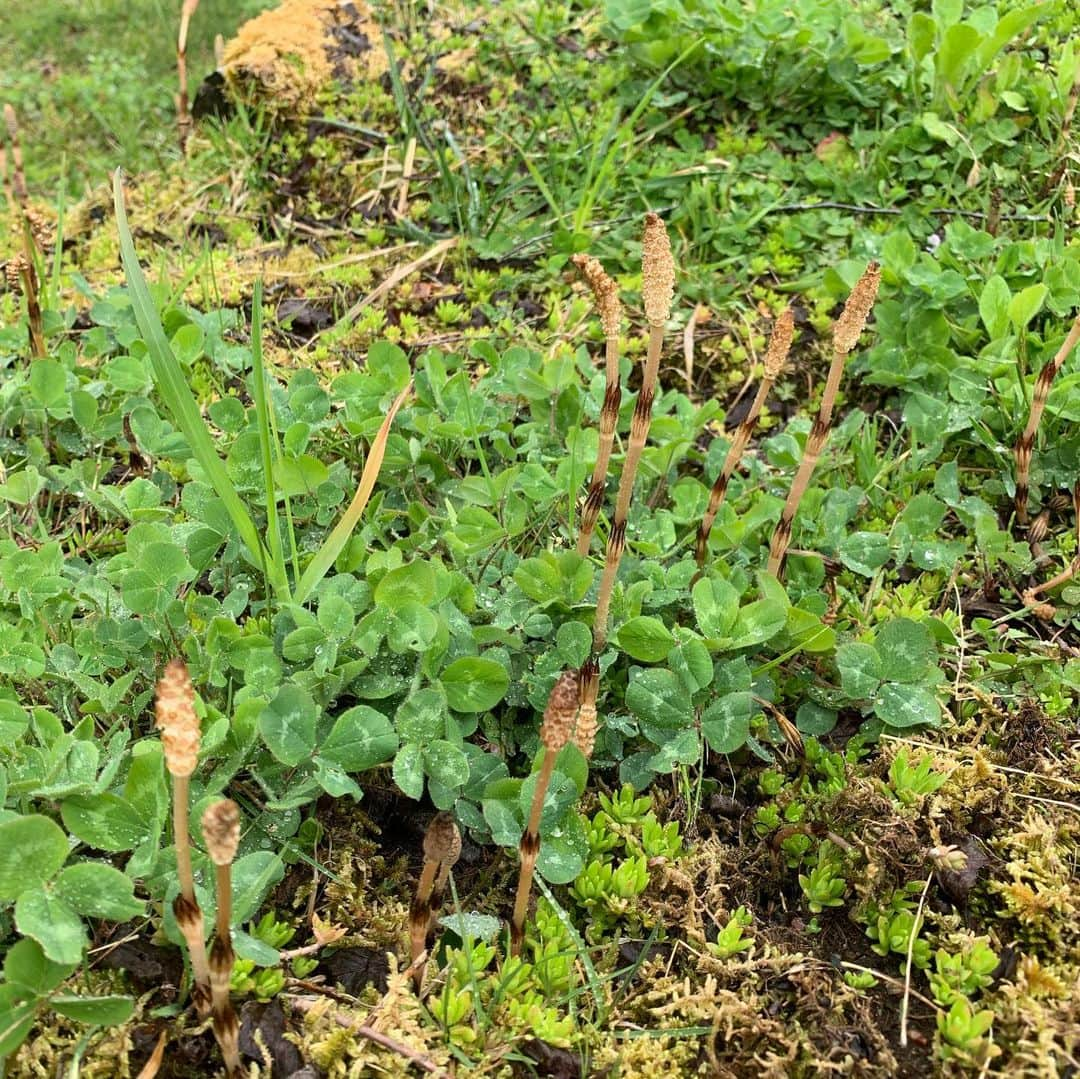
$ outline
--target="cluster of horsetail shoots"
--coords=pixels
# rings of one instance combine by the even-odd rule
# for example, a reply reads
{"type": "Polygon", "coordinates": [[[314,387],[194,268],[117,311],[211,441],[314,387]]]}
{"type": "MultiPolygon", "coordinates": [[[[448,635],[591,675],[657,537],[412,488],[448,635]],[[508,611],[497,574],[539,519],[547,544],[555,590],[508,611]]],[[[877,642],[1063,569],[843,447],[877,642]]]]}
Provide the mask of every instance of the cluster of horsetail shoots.
{"type": "Polygon", "coordinates": [[[204,812],[201,823],[208,854],[215,865],[217,904],[215,935],[209,958],[213,1032],[221,1050],[229,1079],[240,1076],[242,1071],[239,1053],[239,1023],[230,999],[230,984],[235,958],[231,942],[232,896],[231,866],[236,854],[240,836],[240,812],[235,802],[225,799],[210,804],[204,812]]]}
{"type": "Polygon", "coordinates": [[[156,725],[160,731],[166,766],[172,778],[174,840],[180,891],[173,904],[175,919],[188,947],[193,979],[192,1000],[200,1017],[209,1014],[211,1005],[209,966],[205,947],[203,915],[195,894],[189,835],[190,778],[197,765],[200,742],[200,724],[194,709],[194,690],[183,660],[173,659],[166,667],[156,687],[156,725]]]}
{"type": "MultiPolygon", "coordinates": [[[[30,207],[24,168],[17,116],[13,107],[6,103],[4,110],[7,148],[11,157],[10,197],[18,210],[23,251],[9,259],[6,270],[8,287],[15,291],[21,291],[26,301],[30,343],[33,355],[39,358],[46,356],[46,351],[37,272],[37,248],[44,238],[45,226],[39,214],[30,207]]],[[[0,171],[7,181],[7,151],[0,165],[0,171]]]]}
{"type": "Polygon", "coordinates": [[[410,911],[410,938],[413,981],[418,994],[422,990],[424,971],[422,960],[435,919],[443,900],[450,872],[460,857],[462,844],[461,834],[452,815],[447,812],[440,812],[433,818],[426,831],[423,843],[424,862],[410,911]]]}
{"type": "Polygon", "coordinates": [[[182,153],[186,152],[186,147],[192,125],[189,102],[186,57],[188,32],[190,21],[198,6],[199,0],[184,0],[181,12],[177,43],[177,58],[178,92],[176,102],[179,145],[182,153]]]}
{"type": "Polygon", "coordinates": [[[1024,527],[1028,521],[1028,505],[1031,461],[1036,435],[1049,395],[1052,384],[1065,361],[1080,340],[1080,314],[1074,321],[1062,345],[1055,355],[1042,369],[1036,381],[1026,427],[1018,439],[1014,449],[1016,465],[1015,508],[1017,523],[1024,527]]]}
{"type": "Polygon", "coordinates": [[[629,443],[620,479],[598,595],[593,631],[593,654],[599,654],[606,645],[610,602],[615,579],[624,549],[627,521],[637,468],[648,435],[666,323],[670,315],[674,293],[675,270],[669,237],[662,221],[656,213],[647,213],[642,248],[642,301],[649,328],[648,345],[641,386],[632,417],[629,443]]]}
{"type": "Polygon", "coordinates": [[[794,519],[826,441],[831,426],[832,412],[847,357],[854,350],[865,327],[880,284],[880,268],[878,262],[871,262],[855,286],[833,328],[833,354],[818,414],[812,426],[799,467],[771,540],[767,569],[770,574],[779,577],[790,544],[794,519]]]}
{"type": "Polygon", "coordinates": [[[593,531],[603,503],[608,466],[616,428],[621,398],[619,363],[619,336],[622,314],[617,284],[604,270],[597,259],[578,253],[573,260],[592,292],[605,337],[605,391],[599,421],[599,448],[591,482],[582,513],[576,552],[584,557],[588,554],[593,531]]]}
{"type": "Polygon", "coordinates": [[[730,480],[743,455],[753,433],[768,395],[785,365],[793,339],[794,323],[792,310],[786,307],[776,321],[763,365],[763,376],[748,413],[737,429],[721,470],[710,492],[709,501],[698,532],[696,544],[696,561],[699,569],[704,566],[710,533],[717,514],[725,498],[730,480]]]}
{"type": "Polygon", "coordinates": [[[511,955],[519,955],[524,938],[524,925],[531,893],[533,877],[540,847],[539,830],[545,797],[559,752],[570,741],[579,707],[579,682],[577,670],[566,670],[558,677],[550,693],[540,730],[540,738],[543,748],[541,765],[533,795],[528,821],[520,842],[521,867],[511,925],[511,955]]]}

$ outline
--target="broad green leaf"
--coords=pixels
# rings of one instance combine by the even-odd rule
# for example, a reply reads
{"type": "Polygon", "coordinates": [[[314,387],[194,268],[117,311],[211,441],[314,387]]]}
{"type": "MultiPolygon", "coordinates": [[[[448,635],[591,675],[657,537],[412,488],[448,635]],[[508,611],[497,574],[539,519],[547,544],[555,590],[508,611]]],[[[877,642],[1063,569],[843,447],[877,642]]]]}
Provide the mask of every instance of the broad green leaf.
{"type": "Polygon", "coordinates": [[[341,714],[318,750],[319,756],[347,772],[360,773],[383,763],[393,756],[398,746],[398,737],[389,721],[383,714],[368,706],[358,705],[341,714]]]}
{"type": "Polygon", "coordinates": [[[315,748],[316,724],[318,708],[308,692],[297,685],[285,684],[279,688],[273,700],[266,705],[259,717],[258,724],[261,735],[274,757],[286,765],[294,766],[311,756],[315,748]]]}
{"type": "Polygon", "coordinates": [[[61,984],[74,970],[76,966],[56,963],[46,957],[40,945],[30,938],[23,938],[12,945],[5,956],[3,968],[5,980],[18,985],[37,996],[43,996],[61,984]]]}
{"type": "Polygon", "coordinates": [[[666,657],[674,643],[673,635],[659,619],[648,616],[641,616],[631,619],[620,627],[617,636],[617,645],[632,658],[645,662],[658,662],[666,657]]]}
{"type": "Polygon", "coordinates": [[[693,586],[692,597],[698,629],[704,637],[715,639],[727,637],[731,631],[739,612],[739,596],[734,587],[725,580],[702,578],[693,586]]]}
{"type": "Polygon", "coordinates": [[[41,946],[47,958],[58,964],[71,965],[79,963],[85,948],[89,943],[83,923],[75,911],[65,902],[44,888],[25,890],[15,903],[15,922],[20,933],[37,941],[41,946]]]}
{"type": "Polygon", "coordinates": [[[55,894],[79,914],[120,922],[145,914],[145,904],[135,899],[133,882],[123,873],[110,865],[98,862],[82,862],[68,867],[62,871],[55,881],[55,894]]]}
{"type": "Polygon", "coordinates": [[[449,707],[458,712],[479,712],[489,710],[502,700],[509,686],[509,676],[505,668],[498,661],[484,657],[463,657],[454,661],[441,672],[440,681],[445,691],[449,707]]]}
{"type": "Polygon", "coordinates": [[[937,648],[930,630],[925,626],[910,619],[893,619],[879,628],[875,637],[875,647],[881,658],[881,675],[883,680],[899,682],[917,682],[922,680],[933,670],[937,657],[937,648]]]}
{"type": "Polygon", "coordinates": [[[445,693],[441,692],[441,687],[427,687],[408,696],[397,709],[394,720],[394,727],[405,742],[428,743],[445,735],[447,712],[447,705],[445,693]]]}
{"type": "Polygon", "coordinates": [[[935,696],[921,686],[887,683],[881,687],[876,700],[874,709],[875,715],[891,728],[906,728],[916,726],[938,726],[941,716],[941,710],[935,696]]]}
{"type": "Polygon", "coordinates": [[[233,865],[233,892],[234,896],[233,923],[240,924],[250,919],[262,904],[264,897],[272,887],[284,878],[284,865],[279,855],[270,851],[258,851],[241,856],[233,865]]]}
{"type": "Polygon", "coordinates": [[[118,852],[132,850],[148,836],[150,824],[128,801],[113,793],[107,792],[97,796],[68,798],[61,804],[61,815],[66,828],[80,840],[99,850],[118,852]]]}
{"type": "Polygon", "coordinates": [[[584,622],[576,621],[569,621],[560,625],[556,635],[556,645],[561,659],[567,667],[579,668],[586,660],[591,649],[592,637],[590,629],[584,622]]]}
{"type": "Polygon", "coordinates": [[[25,1000],[26,994],[19,986],[3,983],[0,987],[0,1060],[12,1056],[29,1034],[35,1022],[39,1001],[35,998],[25,1000]]]}
{"type": "Polygon", "coordinates": [[[418,801],[423,794],[424,778],[424,751],[422,746],[414,743],[407,743],[401,747],[394,759],[392,771],[393,778],[398,787],[409,797],[418,801]]]}
{"type": "Polygon", "coordinates": [[[638,719],[642,731],[653,743],[660,744],[674,732],[693,726],[694,712],[690,695],[671,670],[653,668],[633,670],[625,698],[626,705],[638,719]]]}
{"type": "Polygon", "coordinates": [[[429,561],[418,560],[388,571],[374,588],[374,601],[393,610],[408,602],[415,602],[425,605],[433,604],[436,596],[436,581],[435,570],[429,561]]]}
{"type": "Polygon", "coordinates": [[[841,688],[846,696],[855,699],[865,699],[872,696],[882,680],[882,661],[878,650],[872,645],[859,642],[850,642],[837,648],[836,662],[841,676],[841,688]]]}
{"type": "Polygon", "coordinates": [[[1047,287],[1043,284],[1039,283],[1026,288],[1014,296],[1008,304],[1008,315],[1015,328],[1020,330],[1025,328],[1041,308],[1048,293],[1047,287]]]}
{"type": "Polygon", "coordinates": [[[1003,337],[1009,326],[1012,295],[1008,284],[1001,275],[995,274],[987,280],[980,294],[979,303],[979,311],[980,317],[991,339],[1003,337]]]}
{"type": "Polygon", "coordinates": [[[13,900],[28,890],[33,891],[52,878],[66,861],[69,851],[68,841],[62,829],[49,818],[42,815],[30,814],[0,822],[0,902],[13,900]]]}
{"type": "Polygon", "coordinates": [[[88,1024],[110,1026],[122,1024],[131,1016],[134,1010],[134,998],[118,995],[87,997],[70,994],[61,994],[50,997],[50,1005],[61,1014],[80,1022],[88,1024]]]}
{"type": "Polygon", "coordinates": [[[887,536],[873,532],[856,532],[842,539],[838,552],[842,563],[848,568],[864,576],[870,577],[892,558],[892,550],[887,536]]]}
{"type": "Polygon", "coordinates": [[[588,854],[588,839],[580,817],[575,811],[566,814],[557,826],[543,837],[537,861],[536,871],[550,884],[567,884],[577,878],[585,868],[585,861],[588,854]]]}
{"type": "Polygon", "coordinates": [[[436,781],[449,788],[458,788],[465,784],[469,776],[468,760],[463,750],[450,742],[442,739],[437,739],[424,749],[424,760],[425,772],[432,781],[436,781]]]}
{"type": "Polygon", "coordinates": [[[727,693],[715,701],[703,712],[701,719],[702,731],[710,747],[716,752],[730,754],[743,746],[749,734],[750,722],[753,712],[753,698],[750,692],[727,693]]]}

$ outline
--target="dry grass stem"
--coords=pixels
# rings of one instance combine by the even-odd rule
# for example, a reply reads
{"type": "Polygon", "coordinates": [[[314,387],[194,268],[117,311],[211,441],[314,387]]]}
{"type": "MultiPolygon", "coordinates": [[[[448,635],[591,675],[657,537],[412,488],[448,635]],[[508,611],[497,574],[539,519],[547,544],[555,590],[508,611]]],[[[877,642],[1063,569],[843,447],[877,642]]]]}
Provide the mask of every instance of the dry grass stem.
{"type": "Polygon", "coordinates": [[[511,955],[519,955],[524,937],[524,924],[532,888],[532,881],[540,846],[539,832],[544,802],[558,753],[567,744],[573,731],[579,704],[579,683],[577,670],[563,671],[550,692],[540,731],[543,754],[531,805],[529,818],[520,842],[521,866],[511,926],[511,955]]]}
{"type": "Polygon", "coordinates": [[[238,1041],[239,1023],[230,998],[230,984],[235,958],[231,942],[232,890],[231,867],[240,838],[240,814],[236,803],[226,799],[211,804],[202,815],[202,829],[208,852],[215,865],[217,898],[216,932],[209,959],[210,983],[212,998],[213,1031],[222,1053],[229,1079],[242,1075],[238,1041]]]}
{"type": "Polygon", "coordinates": [[[604,498],[606,478],[621,399],[621,390],[619,378],[619,334],[622,316],[622,310],[616,283],[603,269],[598,260],[579,254],[572,259],[592,291],[605,334],[605,392],[599,420],[599,445],[597,458],[582,515],[576,551],[583,556],[588,554],[592,535],[604,498]]]}
{"type": "Polygon", "coordinates": [[[777,319],[769,344],[764,366],[763,377],[749,411],[737,429],[721,470],[710,492],[709,501],[698,532],[696,544],[696,559],[699,570],[704,566],[710,533],[717,514],[723,502],[731,478],[742,457],[755,429],[766,399],[787,360],[793,337],[794,325],[793,312],[787,307],[777,319]]]}
{"type": "Polygon", "coordinates": [[[1053,358],[1042,369],[1036,381],[1026,427],[1015,445],[1016,474],[1015,507],[1017,521],[1022,527],[1028,523],[1027,505],[1029,496],[1030,467],[1036,435],[1052,384],[1065,361],[1080,340],[1080,314],[1078,314],[1062,345],[1053,358]]]}
{"type": "Polygon", "coordinates": [[[855,286],[833,328],[833,355],[818,414],[811,429],[799,467],[771,540],[767,571],[775,576],[780,576],[792,534],[793,523],[799,506],[826,441],[831,423],[833,408],[838,391],[846,358],[855,347],[864,329],[880,285],[880,266],[872,261],[855,286]]]}
{"type": "Polygon", "coordinates": [[[156,687],[156,724],[161,733],[166,766],[173,779],[173,821],[177,868],[180,892],[172,904],[176,920],[187,944],[193,975],[192,999],[199,1016],[209,1015],[211,1004],[209,965],[205,945],[203,916],[195,894],[189,838],[189,816],[190,778],[197,764],[200,738],[199,720],[194,711],[194,691],[183,660],[173,659],[166,667],[156,687]]]}
{"type": "Polygon", "coordinates": [[[631,421],[630,438],[620,480],[599,590],[593,630],[593,652],[598,655],[606,645],[611,595],[619,564],[624,550],[627,521],[637,468],[649,432],[654,394],[663,342],[665,324],[670,314],[674,288],[674,264],[668,235],[661,219],[653,212],[646,215],[642,265],[642,297],[649,326],[648,346],[641,386],[631,421]]]}
{"type": "MultiPolygon", "coordinates": [[[[44,227],[39,214],[30,207],[17,116],[11,104],[4,104],[4,118],[8,151],[11,159],[10,192],[20,218],[19,224],[23,250],[21,254],[13,259],[20,288],[26,302],[30,344],[35,357],[41,358],[46,356],[43,320],[40,306],[37,267],[38,239],[44,235],[44,227]]],[[[3,171],[7,181],[7,154],[5,153],[3,171]]],[[[9,271],[9,285],[12,275],[9,271]]]]}
{"type": "Polygon", "coordinates": [[[1076,526],[1077,553],[1066,568],[1041,584],[1022,592],[1022,600],[1025,607],[1031,609],[1043,622],[1052,620],[1056,612],[1055,607],[1050,603],[1039,598],[1041,594],[1047,593],[1080,575],[1080,478],[1073,487],[1072,499],[1076,526]]]}
{"type": "Polygon", "coordinates": [[[410,943],[413,981],[418,994],[422,990],[424,971],[422,960],[438,911],[441,906],[449,873],[460,857],[462,842],[460,832],[452,815],[441,811],[431,820],[423,842],[424,863],[410,910],[410,943]]]}
{"type": "Polygon", "coordinates": [[[192,125],[192,119],[189,108],[189,103],[186,58],[187,38],[190,21],[198,6],[199,0],[184,0],[181,12],[177,44],[178,95],[176,100],[179,143],[182,154],[186,152],[186,148],[192,125]]]}

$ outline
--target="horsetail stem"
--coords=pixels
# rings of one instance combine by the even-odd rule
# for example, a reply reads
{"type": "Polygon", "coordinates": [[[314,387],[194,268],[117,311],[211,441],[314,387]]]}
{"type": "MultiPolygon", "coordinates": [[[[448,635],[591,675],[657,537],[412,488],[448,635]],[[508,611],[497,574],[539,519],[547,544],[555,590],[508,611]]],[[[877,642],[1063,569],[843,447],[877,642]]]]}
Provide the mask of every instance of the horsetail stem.
{"type": "Polygon", "coordinates": [[[205,946],[203,916],[195,894],[189,838],[188,807],[190,795],[190,777],[197,765],[200,740],[200,725],[194,710],[194,691],[185,665],[181,659],[172,659],[166,667],[156,687],[156,725],[160,731],[166,766],[173,780],[173,821],[177,868],[180,892],[172,904],[177,924],[187,944],[193,975],[192,1001],[201,1017],[209,1014],[211,1005],[209,966],[205,946]]]}
{"type": "Polygon", "coordinates": [[[534,790],[528,821],[519,846],[521,866],[511,925],[511,955],[519,955],[524,938],[524,924],[531,892],[533,876],[540,847],[539,831],[545,798],[558,754],[570,739],[578,710],[579,698],[578,672],[574,670],[566,670],[558,677],[550,693],[540,730],[543,753],[540,770],[534,790]]]}
{"type": "Polygon", "coordinates": [[[709,536],[718,511],[724,500],[730,479],[739,463],[752,435],[767,397],[786,361],[792,341],[794,325],[793,314],[790,308],[785,308],[775,323],[765,359],[763,376],[749,411],[737,429],[721,470],[710,492],[709,501],[698,532],[696,546],[696,561],[700,570],[704,565],[709,536]]]}
{"type": "Polygon", "coordinates": [[[603,269],[598,260],[579,253],[572,259],[592,291],[605,335],[605,391],[599,421],[599,447],[592,477],[582,514],[580,530],[577,542],[577,553],[583,556],[588,554],[592,535],[603,501],[607,473],[621,399],[621,390],[619,378],[619,334],[622,312],[616,283],[603,269]]]}
{"type": "Polygon", "coordinates": [[[649,432],[653,400],[663,342],[665,324],[670,314],[674,291],[674,266],[669,237],[659,216],[650,212],[646,217],[642,249],[642,298],[649,327],[648,347],[641,385],[631,422],[630,438],[620,480],[599,590],[593,630],[593,654],[599,654],[606,645],[610,602],[615,579],[624,548],[627,520],[637,467],[649,432]]]}
{"type": "Polygon", "coordinates": [[[1063,343],[1053,358],[1042,369],[1036,381],[1026,427],[1016,442],[1014,451],[1016,463],[1015,512],[1019,525],[1026,525],[1028,520],[1027,506],[1029,494],[1030,467],[1037,430],[1054,380],[1068,356],[1080,340],[1080,314],[1078,314],[1063,343]]]}
{"type": "Polygon", "coordinates": [[[872,261],[854,287],[841,314],[833,325],[833,357],[828,374],[818,415],[811,429],[799,467],[771,540],[767,569],[770,574],[779,577],[791,539],[793,522],[827,438],[831,423],[833,408],[838,391],[846,358],[855,347],[865,326],[880,285],[880,265],[872,261]]]}
{"type": "Polygon", "coordinates": [[[239,1023],[230,998],[230,984],[235,958],[231,942],[232,893],[231,867],[240,839],[240,812],[235,802],[226,799],[211,803],[205,811],[201,823],[208,853],[215,865],[217,900],[216,932],[209,958],[210,983],[212,998],[213,1031],[225,1061],[227,1076],[232,1079],[242,1074],[238,1040],[239,1023]]]}
{"type": "Polygon", "coordinates": [[[452,815],[441,811],[432,820],[425,834],[423,845],[424,862],[410,911],[410,940],[412,972],[416,993],[422,990],[424,970],[419,960],[425,949],[434,918],[442,901],[443,891],[450,872],[460,856],[462,843],[460,832],[452,815]]]}

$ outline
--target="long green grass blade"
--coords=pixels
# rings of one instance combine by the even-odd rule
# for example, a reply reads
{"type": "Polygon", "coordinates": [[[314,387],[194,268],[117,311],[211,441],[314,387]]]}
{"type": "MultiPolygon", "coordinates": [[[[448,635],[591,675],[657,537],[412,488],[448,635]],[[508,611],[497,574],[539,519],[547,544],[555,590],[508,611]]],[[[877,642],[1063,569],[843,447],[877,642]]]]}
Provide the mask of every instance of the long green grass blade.
{"type": "Polygon", "coordinates": [[[156,385],[174,421],[183,433],[197,461],[225,506],[239,535],[255,565],[265,568],[275,594],[288,595],[287,581],[277,576],[253,521],[227,473],[180,365],[173,354],[139,262],[126,217],[120,169],[114,175],[114,199],[122,260],[134,314],[148,351],[156,385]]]}
{"type": "Polygon", "coordinates": [[[255,400],[260,453],[263,468],[265,507],[267,523],[267,539],[270,559],[280,577],[286,579],[285,564],[277,508],[277,495],[274,481],[273,450],[274,433],[271,427],[266,383],[267,377],[261,343],[263,283],[260,277],[255,283],[252,304],[252,321],[251,338],[253,395],[255,400]]]}
{"type": "Polygon", "coordinates": [[[329,570],[349,539],[364,511],[381,468],[392,421],[412,389],[411,381],[393,402],[371,445],[356,494],[340,520],[307,567],[297,585],[295,599],[297,603],[303,603],[329,570]]]}

